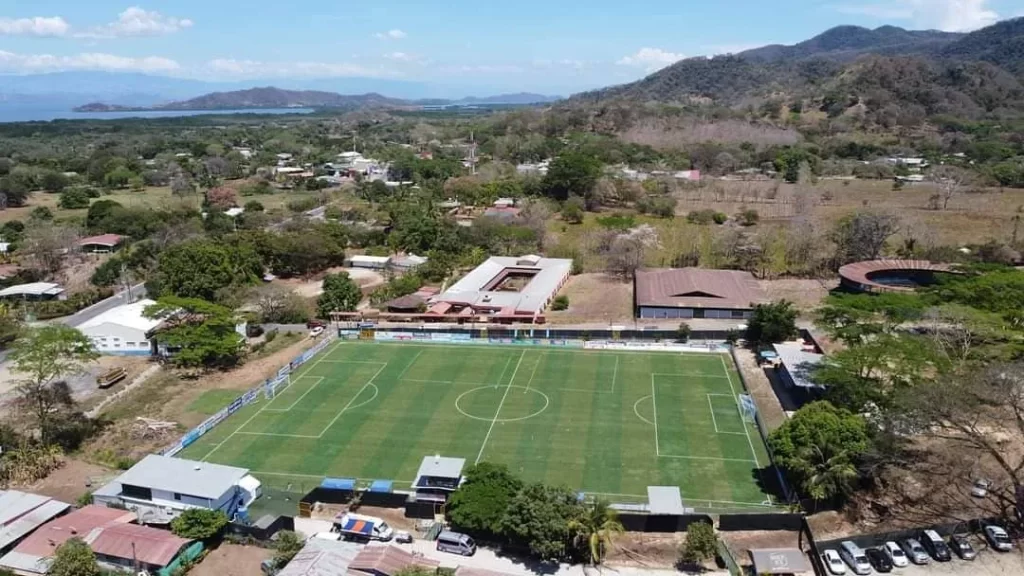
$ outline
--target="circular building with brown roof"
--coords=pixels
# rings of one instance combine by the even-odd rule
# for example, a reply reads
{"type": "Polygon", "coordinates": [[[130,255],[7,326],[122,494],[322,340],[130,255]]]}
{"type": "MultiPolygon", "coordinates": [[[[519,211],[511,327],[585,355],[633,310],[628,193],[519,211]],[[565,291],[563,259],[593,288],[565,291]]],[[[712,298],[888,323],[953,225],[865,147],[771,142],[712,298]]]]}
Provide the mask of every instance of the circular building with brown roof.
{"type": "Polygon", "coordinates": [[[851,291],[879,293],[886,292],[905,292],[936,283],[936,274],[953,272],[950,265],[922,260],[883,259],[879,260],[865,261],[848,264],[840,268],[841,286],[851,291]]]}

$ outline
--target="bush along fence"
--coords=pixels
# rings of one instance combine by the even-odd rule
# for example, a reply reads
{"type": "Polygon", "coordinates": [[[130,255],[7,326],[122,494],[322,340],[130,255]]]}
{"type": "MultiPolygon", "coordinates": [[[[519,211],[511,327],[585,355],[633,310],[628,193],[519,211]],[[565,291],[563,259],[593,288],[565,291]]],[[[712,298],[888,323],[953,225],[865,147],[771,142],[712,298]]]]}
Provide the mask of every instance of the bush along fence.
{"type": "Polygon", "coordinates": [[[334,342],[333,338],[325,334],[322,340],[312,347],[308,349],[280,369],[274,376],[242,394],[228,405],[182,436],[177,442],[161,451],[161,455],[174,456],[197,440],[240,409],[259,400],[261,395],[268,399],[273,398],[279,386],[289,381],[289,375],[325,349],[334,342]]]}

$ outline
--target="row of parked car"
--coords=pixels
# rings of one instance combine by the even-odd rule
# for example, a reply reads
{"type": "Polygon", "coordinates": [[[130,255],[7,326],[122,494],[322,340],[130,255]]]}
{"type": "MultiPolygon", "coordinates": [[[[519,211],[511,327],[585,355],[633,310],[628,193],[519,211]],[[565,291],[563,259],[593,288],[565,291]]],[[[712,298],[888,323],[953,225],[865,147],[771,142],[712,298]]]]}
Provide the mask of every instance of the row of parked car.
{"type": "MultiPolygon", "coordinates": [[[[885,573],[891,572],[894,567],[904,567],[911,563],[923,566],[933,560],[940,562],[950,561],[954,554],[963,560],[974,560],[978,554],[965,534],[953,534],[946,542],[935,530],[923,530],[919,538],[908,538],[899,542],[887,541],[881,546],[864,550],[851,541],[845,541],[841,543],[838,550],[828,549],[823,552],[824,563],[831,573],[838,576],[846,574],[849,567],[853,574],[862,575],[870,574],[874,571],[885,573]]],[[[1003,528],[993,525],[986,525],[983,530],[984,536],[993,549],[1003,552],[1010,552],[1013,547],[1011,539],[1003,528]]]]}

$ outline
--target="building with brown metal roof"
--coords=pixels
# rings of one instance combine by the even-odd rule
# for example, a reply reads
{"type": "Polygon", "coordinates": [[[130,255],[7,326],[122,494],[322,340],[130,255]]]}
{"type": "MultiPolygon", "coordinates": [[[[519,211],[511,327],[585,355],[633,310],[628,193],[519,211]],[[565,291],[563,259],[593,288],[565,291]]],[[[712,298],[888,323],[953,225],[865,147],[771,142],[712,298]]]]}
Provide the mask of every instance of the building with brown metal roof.
{"type": "Polygon", "coordinates": [[[636,317],[649,318],[683,319],[694,318],[743,320],[751,317],[754,304],[767,302],[767,297],[751,273],[743,271],[690,268],[674,269],[646,269],[636,271],[634,282],[634,306],[636,317]]]}
{"type": "Polygon", "coordinates": [[[936,274],[955,272],[949,264],[918,260],[884,259],[851,263],[843,266],[839,270],[842,287],[850,291],[875,293],[890,292],[909,292],[923,286],[927,286],[937,282],[936,274]]]}
{"type": "Polygon", "coordinates": [[[392,576],[408,568],[415,566],[424,568],[430,571],[436,570],[440,565],[438,561],[415,555],[396,546],[385,545],[371,546],[364,547],[349,564],[347,573],[351,576],[392,576]]]}

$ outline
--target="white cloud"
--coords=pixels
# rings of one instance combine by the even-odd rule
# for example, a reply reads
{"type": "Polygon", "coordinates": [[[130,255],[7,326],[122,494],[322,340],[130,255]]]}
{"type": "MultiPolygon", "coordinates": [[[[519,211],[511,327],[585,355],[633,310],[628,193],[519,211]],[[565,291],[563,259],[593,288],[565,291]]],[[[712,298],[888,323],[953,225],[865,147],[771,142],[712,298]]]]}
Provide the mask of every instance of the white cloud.
{"type": "Polygon", "coordinates": [[[383,68],[376,68],[345,62],[270,62],[221,58],[208,61],[205,68],[210,72],[240,79],[244,78],[321,77],[391,77],[400,76],[399,72],[383,68]]]}
{"type": "Polygon", "coordinates": [[[844,4],[833,7],[842,13],[869,17],[880,20],[907,20],[915,27],[961,32],[970,31],[993,24],[999,20],[999,14],[989,6],[989,0],[894,0],[888,3],[844,4]]]}
{"type": "Polygon", "coordinates": [[[749,44],[742,43],[740,44],[728,44],[703,46],[702,48],[705,52],[706,55],[712,55],[737,54],[744,51],[762,46],[766,44],[749,43],[749,44]]]}
{"type": "Polygon", "coordinates": [[[0,18],[0,35],[12,35],[46,37],[63,37],[70,31],[70,26],[62,17],[56,16],[54,17],[40,17],[13,19],[9,18],[0,18]]]}
{"type": "Polygon", "coordinates": [[[451,65],[443,66],[437,70],[443,74],[469,74],[520,73],[524,71],[521,66],[510,64],[477,64],[473,65],[451,65]]]}
{"type": "Polygon", "coordinates": [[[653,71],[667,66],[685,58],[683,54],[675,53],[656,48],[644,47],[639,50],[633,55],[626,56],[618,60],[616,64],[627,66],[640,67],[649,71],[653,71]]]}
{"type": "Polygon", "coordinates": [[[29,72],[75,70],[96,70],[158,72],[166,72],[180,69],[180,65],[172,59],[154,56],[135,58],[103,53],[84,53],[60,56],[48,54],[21,54],[0,50],[0,71],[9,72],[29,72]]]}
{"type": "Polygon", "coordinates": [[[120,13],[117,21],[76,34],[79,38],[104,39],[127,37],[158,36],[172,34],[192,27],[194,23],[191,19],[167,16],[155,11],[148,11],[136,6],[133,6],[120,13]]]}
{"type": "Polygon", "coordinates": [[[417,60],[416,56],[403,52],[396,51],[383,55],[386,59],[405,62],[412,62],[417,60]]]}
{"type": "Polygon", "coordinates": [[[399,29],[392,29],[385,32],[380,32],[373,34],[376,38],[384,40],[396,40],[405,38],[407,35],[405,32],[399,29]]]}

